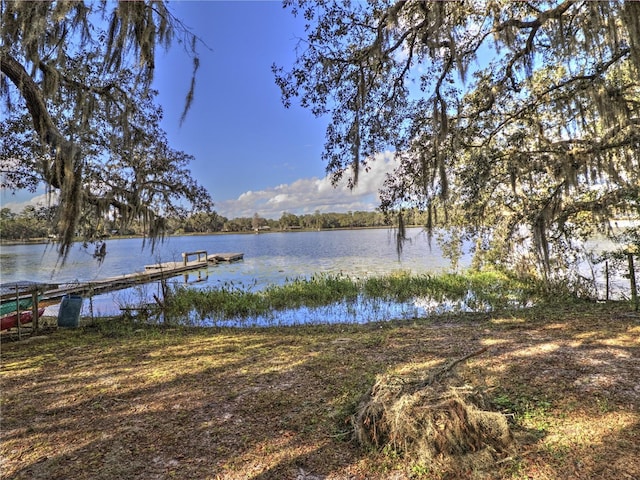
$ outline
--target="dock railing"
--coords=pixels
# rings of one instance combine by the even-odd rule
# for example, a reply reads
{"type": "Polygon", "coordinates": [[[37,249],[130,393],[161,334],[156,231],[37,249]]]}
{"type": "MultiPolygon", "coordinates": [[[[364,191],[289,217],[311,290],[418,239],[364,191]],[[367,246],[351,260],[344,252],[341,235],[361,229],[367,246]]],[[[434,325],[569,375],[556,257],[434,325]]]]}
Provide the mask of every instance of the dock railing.
{"type": "Polygon", "coordinates": [[[207,262],[207,251],[205,250],[197,250],[199,251],[189,252],[184,252],[182,253],[183,261],[184,266],[187,266],[189,260],[188,260],[190,256],[197,256],[197,261],[200,262],[207,262]]]}

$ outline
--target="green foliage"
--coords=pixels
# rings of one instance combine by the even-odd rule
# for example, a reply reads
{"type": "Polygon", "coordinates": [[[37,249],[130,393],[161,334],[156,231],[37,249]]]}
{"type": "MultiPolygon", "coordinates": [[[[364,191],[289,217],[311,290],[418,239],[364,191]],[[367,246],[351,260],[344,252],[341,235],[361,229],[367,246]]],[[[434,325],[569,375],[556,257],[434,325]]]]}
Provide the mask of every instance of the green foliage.
{"type": "MultiPolygon", "coordinates": [[[[261,226],[265,226],[271,231],[295,231],[304,230],[390,227],[391,222],[388,216],[380,212],[353,211],[344,213],[340,212],[318,213],[301,215],[285,214],[278,220],[266,219],[261,218],[261,226]]],[[[246,217],[226,218],[209,209],[206,203],[199,203],[201,209],[189,214],[176,206],[168,206],[164,209],[166,218],[165,232],[169,234],[212,233],[220,232],[233,233],[254,232],[253,219],[246,217]]],[[[143,218],[130,218],[124,223],[122,218],[101,218],[98,222],[96,210],[89,208],[82,218],[82,225],[85,229],[84,233],[86,237],[95,238],[106,235],[144,235],[148,228],[143,218]]],[[[54,231],[55,207],[51,207],[48,217],[38,214],[35,218],[34,229],[54,231]]],[[[408,209],[406,213],[408,225],[421,226],[425,224],[425,215],[416,209],[408,209]]],[[[25,239],[43,237],[37,231],[32,233],[32,229],[26,229],[19,236],[6,236],[2,238],[25,239]]],[[[118,178],[120,166],[125,171],[131,173],[123,163],[115,164],[115,162],[109,166],[109,173],[118,178]]],[[[168,164],[177,171],[187,165],[183,160],[168,164]]],[[[208,197],[200,198],[196,186],[190,191],[197,197],[199,202],[206,202],[208,197]]],[[[137,179],[144,175],[144,165],[140,165],[137,179]]],[[[100,169],[96,169],[91,174],[96,177],[101,176],[100,169]]],[[[7,220],[13,214],[7,209],[5,216],[7,220]]],[[[126,179],[120,179],[121,184],[126,184],[126,179]]],[[[155,174],[162,173],[156,170],[155,174]]]]}
{"type": "Polygon", "coordinates": [[[359,290],[357,284],[344,275],[314,275],[309,279],[299,278],[286,282],[283,286],[271,285],[261,293],[268,301],[270,308],[278,310],[306,306],[312,307],[326,305],[336,302],[354,300],[358,297],[359,290]]]}
{"type": "MultiPolygon", "coordinates": [[[[288,69],[272,67],[286,106],[296,100],[315,114],[331,117],[323,157],[335,180],[345,176],[355,186],[359,172],[384,151],[395,152],[396,167],[381,190],[381,209],[386,212],[402,212],[413,205],[428,213],[426,225],[429,229],[446,224],[468,230],[465,234],[477,240],[476,262],[536,274],[550,282],[566,273],[574,257],[574,241],[607,230],[609,221],[624,213],[637,214],[640,203],[640,175],[638,109],[640,102],[640,2],[331,2],[319,4],[305,0],[289,0],[284,4],[307,21],[306,49],[301,49],[295,64],[288,69]]],[[[446,239],[447,253],[456,259],[455,239],[446,239]]]]}
{"type": "Polygon", "coordinates": [[[426,275],[412,276],[406,272],[398,272],[391,275],[361,279],[348,277],[344,275],[315,275],[310,278],[298,278],[289,280],[282,285],[271,285],[260,291],[252,291],[252,287],[225,281],[220,287],[197,290],[181,286],[173,289],[167,297],[165,318],[188,318],[192,312],[200,319],[213,318],[244,318],[269,316],[278,311],[302,308],[314,308],[333,304],[375,301],[404,302],[419,298],[428,298],[441,302],[447,300],[464,300],[468,307],[481,310],[509,308],[527,304],[536,298],[536,286],[495,272],[469,272],[463,275],[459,274],[426,275]]]}
{"type": "MultiPolygon", "coordinates": [[[[187,166],[192,157],[171,148],[161,127],[162,111],[154,102],[157,92],[152,89],[156,46],[167,48],[177,35],[196,64],[195,37],[171,14],[164,2],[143,1],[130,3],[86,2],[22,2],[2,0],[2,26],[0,48],[2,123],[0,127],[0,166],[3,188],[34,188],[40,183],[46,184],[59,203],[56,217],[48,226],[56,230],[61,256],[65,257],[78,232],[87,241],[102,235],[103,219],[110,218],[124,230],[135,220],[152,243],[166,231],[166,216],[184,216],[187,206],[198,211],[209,211],[212,206],[210,195],[192,178],[187,166]]],[[[193,96],[193,81],[186,102],[188,108],[193,96]]]]}
{"type": "Polygon", "coordinates": [[[411,466],[411,473],[414,477],[419,478],[428,478],[428,477],[432,472],[431,468],[430,467],[420,463],[418,463],[411,466]]]}
{"type": "Polygon", "coordinates": [[[493,398],[493,403],[506,414],[513,416],[516,423],[526,428],[532,428],[540,434],[543,434],[550,426],[548,418],[552,404],[545,398],[541,398],[534,396],[530,397],[523,394],[516,397],[508,393],[504,392],[497,395],[493,398]]]}
{"type": "Polygon", "coordinates": [[[393,275],[382,277],[365,279],[364,284],[364,293],[371,298],[380,298],[388,300],[403,301],[421,297],[428,297],[441,302],[447,299],[461,299],[465,297],[470,308],[480,308],[484,305],[488,305],[495,309],[505,308],[519,304],[526,304],[528,300],[534,298],[540,294],[537,283],[516,279],[495,271],[483,272],[470,271],[463,274],[457,274],[449,273],[437,275],[430,275],[412,276],[405,272],[399,272],[393,275]]]}
{"type": "Polygon", "coordinates": [[[51,231],[49,226],[55,214],[55,208],[41,207],[38,208],[30,206],[24,209],[22,213],[18,214],[14,214],[8,208],[3,208],[0,212],[0,238],[8,240],[21,240],[46,237],[51,231]]]}

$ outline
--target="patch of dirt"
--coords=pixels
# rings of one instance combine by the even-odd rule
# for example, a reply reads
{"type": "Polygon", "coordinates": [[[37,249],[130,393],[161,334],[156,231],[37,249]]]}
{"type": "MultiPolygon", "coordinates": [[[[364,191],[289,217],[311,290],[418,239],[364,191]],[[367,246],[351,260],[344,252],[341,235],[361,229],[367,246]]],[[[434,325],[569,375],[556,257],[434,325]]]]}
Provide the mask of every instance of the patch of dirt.
{"type": "Polygon", "coordinates": [[[380,378],[422,378],[449,362],[485,348],[486,352],[469,358],[454,369],[461,385],[472,385],[483,392],[485,409],[507,417],[514,441],[502,454],[486,456],[485,479],[640,479],[640,317],[625,304],[580,304],[504,314],[461,315],[412,321],[375,324],[248,329],[170,330],[123,325],[48,332],[48,338],[33,342],[4,341],[1,347],[0,393],[2,404],[0,468],[5,479],[159,479],[182,478],[215,479],[344,479],[473,478],[462,462],[454,466],[433,458],[409,456],[400,447],[363,448],[355,441],[350,420],[364,396],[380,378]]]}

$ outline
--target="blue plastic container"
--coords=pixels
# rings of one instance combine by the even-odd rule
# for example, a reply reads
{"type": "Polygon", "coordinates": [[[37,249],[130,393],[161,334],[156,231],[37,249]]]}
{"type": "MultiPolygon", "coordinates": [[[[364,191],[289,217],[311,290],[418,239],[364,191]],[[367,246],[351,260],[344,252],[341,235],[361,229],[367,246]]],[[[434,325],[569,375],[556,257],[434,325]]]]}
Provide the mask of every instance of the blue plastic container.
{"type": "Polygon", "coordinates": [[[58,327],[78,327],[83,298],[78,295],[65,295],[62,300],[58,315],[58,327]]]}

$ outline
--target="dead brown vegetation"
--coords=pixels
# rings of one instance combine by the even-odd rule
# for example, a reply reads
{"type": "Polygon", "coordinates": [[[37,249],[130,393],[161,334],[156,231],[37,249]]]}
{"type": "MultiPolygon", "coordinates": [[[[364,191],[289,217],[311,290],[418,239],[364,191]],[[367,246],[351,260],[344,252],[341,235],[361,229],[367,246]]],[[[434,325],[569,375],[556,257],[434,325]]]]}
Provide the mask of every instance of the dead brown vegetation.
{"type": "Polygon", "coordinates": [[[362,445],[380,448],[390,448],[417,463],[434,467],[439,470],[463,473],[472,471],[478,474],[494,467],[497,461],[505,457],[513,438],[506,417],[498,412],[486,410],[490,402],[482,391],[467,383],[454,372],[456,365],[467,359],[487,351],[486,347],[417,377],[384,374],[379,376],[371,389],[361,401],[352,421],[356,440],[362,445]]]}
{"type": "MultiPolygon", "coordinates": [[[[320,478],[325,480],[448,479],[460,478],[553,480],[560,479],[630,480],[640,478],[640,317],[626,304],[577,304],[499,314],[449,316],[405,322],[256,329],[165,329],[113,324],[74,330],[61,330],[29,342],[4,342],[1,347],[0,398],[2,405],[0,452],[2,479],[72,479],[76,480],[165,479],[273,479],[320,478]],[[432,452],[422,457],[410,453],[398,435],[377,429],[380,448],[364,448],[352,440],[351,419],[366,392],[379,399],[401,398],[406,412],[419,411],[423,404],[431,408],[430,420],[436,429],[449,417],[497,411],[507,418],[513,440],[506,448],[506,430],[489,437],[475,435],[484,428],[477,417],[468,442],[460,444],[441,435],[432,452]],[[485,348],[486,352],[460,362],[436,383],[424,384],[453,361],[485,348]],[[480,475],[465,460],[483,451],[484,469],[480,475]],[[443,451],[472,450],[471,456],[453,455],[448,463],[443,451]]],[[[421,426],[418,422],[402,435],[410,439],[421,426]]],[[[393,401],[383,407],[392,411],[393,401]]]]}

